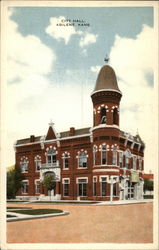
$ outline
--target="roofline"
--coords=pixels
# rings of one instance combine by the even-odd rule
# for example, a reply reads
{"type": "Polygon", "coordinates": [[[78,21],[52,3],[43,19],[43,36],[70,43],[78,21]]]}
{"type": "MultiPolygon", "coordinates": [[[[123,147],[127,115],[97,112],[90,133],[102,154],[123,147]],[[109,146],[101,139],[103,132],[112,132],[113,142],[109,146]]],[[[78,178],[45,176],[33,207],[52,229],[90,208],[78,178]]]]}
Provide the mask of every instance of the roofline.
{"type": "Polygon", "coordinates": [[[30,145],[44,143],[44,144],[47,143],[45,144],[52,142],[60,141],[64,140],[77,138],[82,137],[88,137],[92,134],[88,133],[90,134],[84,134],[80,135],[70,136],[60,138],[49,140],[41,140],[37,142],[27,143],[16,145],[17,144],[13,145],[16,147],[25,146],[29,146],[30,145]]]}
{"type": "Polygon", "coordinates": [[[120,90],[110,89],[101,89],[99,90],[93,91],[91,94],[91,96],[96,93],[104,91],[106,92],[111,91],[119,93],[122,95],[122,92],[120,90]]]}

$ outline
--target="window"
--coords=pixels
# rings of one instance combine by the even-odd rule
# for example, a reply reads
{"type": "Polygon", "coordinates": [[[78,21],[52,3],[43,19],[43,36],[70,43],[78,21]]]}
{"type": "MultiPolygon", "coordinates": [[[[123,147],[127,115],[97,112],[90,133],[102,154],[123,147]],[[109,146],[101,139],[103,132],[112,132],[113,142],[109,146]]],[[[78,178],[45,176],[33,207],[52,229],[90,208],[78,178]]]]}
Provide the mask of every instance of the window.
{"type": "Polygon", "coordinates": [[[142,170],[142,160],[143,159],[139,158],[139,170],[142,170]]]}
{"type": "Polygon", "coordinates": [[[132,156],[131,153],[129,149],[128,148],[125,152],[125,166],[128,170],[129,168],[129,158],[133,157],[132,156]]]}
{"type": "Polygon", "coordinates": [[[101,183],[101,196],[106,196],[106,184],[107,178],[105,177],[101,177],[100,181],[101,183]]]}
{"type": "Polygon", "coordinates": [[[107,150],[106,145],[102,145],[101,152],[101,164],[104,165],[105,165],[107,160],[106,155],[107,157],[106,152],[107,150]]]}
{"type": "Polygon", "coordinates": [[[40,181],[39,180],[35,180],[35,193],[39,194],[40,192],[40,181]]]}
{"type": "Polygon", "coordinates": [[[68,169],[69,167],[69,159],[70,157],[68,153],[64,153],[63,156],[63,167],[64,169],[68,169]]]}
{"type": "Polygon", "coordinates": [[[112,164],[115,165],[117,165],[117,148],[118,147],[114,146],[113,151],[113,160],[112,164]]]}
{"type": "Polygon", "coordinates": [[[93,177],[93,196],[96,196],[97,194],[96,189],[97,187],[96,183],[97,185],[97,177],[93,177]]]}
{"type": "Polygon", "coordinates": [[[40,171],[41,163],[41,157],[37,155],[35,158],[35,167],[36,171],[40,171]]]}
{"type": "Polygon", "coordinates": [[[96,158],[97,150],[97,146],[94,145],[93,148],[93,165],[96,165],[96,158]]]}
{"type": "Polygon", "coordinates": [[[137,157],[135,156],[133,156],[133,169],[136,170],[137,164],[137,157]]]}
{"type": "Polygon", "coordinates": [[[69,196],[69,189],[70,179],[63,179],[63,196],[69,196]]]}
{"type": "Polygon", "coordinates": [[[21,158],[20,165],[21,171],[22,173],[27,172],[28,172],[28,162],[29,164],[28,158],[24,156],[24,157],[21,158]]]}
{"type": "Polygon", "coordinates": [[[107,108],[103,107],[101,109],[101,119],[100,123],[102,124],[106,123],[106,109],[107,108]]]}
{"type": "Polygon", "coordinates": [[[23,194],[27,194],[28,192],[28,181],[26,180],[27,181],[22,181],[21,191],[23,194]]]}
{"type": "Polygon", "coordinates": [[[119,152],[119,167],[122,168],[123,166],[123,152],[119,152]]]}
{"type": "Polygon", "coordinates": [[[52,148],[50,148],[47,153],[47,162],[51,164],[57,163],[56,162],[56,150],[52,148]]]}
{"type": "Polygon", "coordinates": [[[85,152],[81,152],[79,153],[78,164],[79,162],[78,167],[81,168],[86,168],[87,166],[87,154],[85,152]]]}
{"type": "Polygon", "coordinates": [[[117,183],[114,183],[113,186],[113,196],[117,196],[117,183]]]}
{"type": "Polygon", "coordinates": [[[117,108],[114,108],[113,113],[113,124],[119,125],[118,124],[118,112],[117,108]]]}
{"type": "Polygon", "coordinates": [[[88,180],[85,178],[80,178],[82,179],[78,179],[78,196],[87,196],[87,184],[88,180]]]}
{"type": "Polygon", "coordinates": [[[128,156],[125,156],[125,166],[128,170],[129,166],[129,160],[128,156]]]}

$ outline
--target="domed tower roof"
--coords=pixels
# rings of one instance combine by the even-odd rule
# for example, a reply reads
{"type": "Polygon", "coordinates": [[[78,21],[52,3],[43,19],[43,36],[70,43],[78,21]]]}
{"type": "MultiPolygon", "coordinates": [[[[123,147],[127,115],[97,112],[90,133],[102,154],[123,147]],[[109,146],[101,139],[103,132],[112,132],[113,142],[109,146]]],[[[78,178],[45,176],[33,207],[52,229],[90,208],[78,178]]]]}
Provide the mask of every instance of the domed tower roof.
{"type": "Polygon", "coordinates": [[[113,69],[108,65],[106,65],[102,67],[99,73],[97,78],[95,87],[94,92],[96,91],[105,90],[115,90],[121,92],[118,86],[115,73],[113,69]]]}

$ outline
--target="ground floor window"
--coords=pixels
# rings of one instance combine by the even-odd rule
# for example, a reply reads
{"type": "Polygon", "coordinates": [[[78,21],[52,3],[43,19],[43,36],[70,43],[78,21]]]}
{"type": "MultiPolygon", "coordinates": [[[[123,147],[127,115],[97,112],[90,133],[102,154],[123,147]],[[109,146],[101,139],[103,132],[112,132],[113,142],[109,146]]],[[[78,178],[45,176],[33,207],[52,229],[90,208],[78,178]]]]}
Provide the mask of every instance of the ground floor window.
{"type": "Polygon", "coordinates": [[[101,177],[101,196],[106,196],[106,177],[101,177]]]}
{"type": "Polygon", "coordinates": [[[40,193],[40,182],[41,181],[37,180],[35,182],[35,193],[40,193]]]}
{"type": "Polygon", "coordinates": [[[78,179],[78,196],[87,196],[87,184],[88,180],[84,178],[80,178],[82,179],[78,179]]]}
{"type": "Polygon", "coordinates": [[[23,194],[27,194],[28,192],[28,181],[22,181],[21,191],[23,194]]]}
{"type": "Polygon", "coordinates": [[[93,177],[93,196],[96,196],[97,194],[97,189],[96,191],[97,187],[97,177],[93,177]]]}
{"type": "Polygon", "coordinates": [[[116,185],[118,184],[114,183],[113,186],[113,196],[117,196],[117,186],[116,185]]]}
{"type": "Polygon", "coordinates": [[[70,183],[69,179],[63,179],[63,196],[69,196],[69,183],[70,183]]]}

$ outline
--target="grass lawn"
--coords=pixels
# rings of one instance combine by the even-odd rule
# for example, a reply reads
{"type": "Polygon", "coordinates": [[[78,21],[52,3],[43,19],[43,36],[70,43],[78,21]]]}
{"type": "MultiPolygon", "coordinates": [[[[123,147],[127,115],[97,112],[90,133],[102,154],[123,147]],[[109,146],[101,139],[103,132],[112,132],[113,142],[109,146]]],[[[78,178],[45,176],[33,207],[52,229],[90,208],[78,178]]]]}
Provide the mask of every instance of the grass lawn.
{"type": "Polygon", "coordinates": [[[14,209],[32,209],[29,207],[7,207],[7,210],[14,209]]]}
{"type": "Polygon", "coordinates": [[[12,212],[13,212],[21,214],[34,215],[40,215],[49,214],[58,213],[62,213],[63,211],[59,209],[29,209],[31,210],[27,209],[25,210],[12,210],[12,212]]]}
{"type": "Polygon", "coordinates": [[[14,215],[8,215],[7,213],[7,218],[18,217],[14,215]]]}

